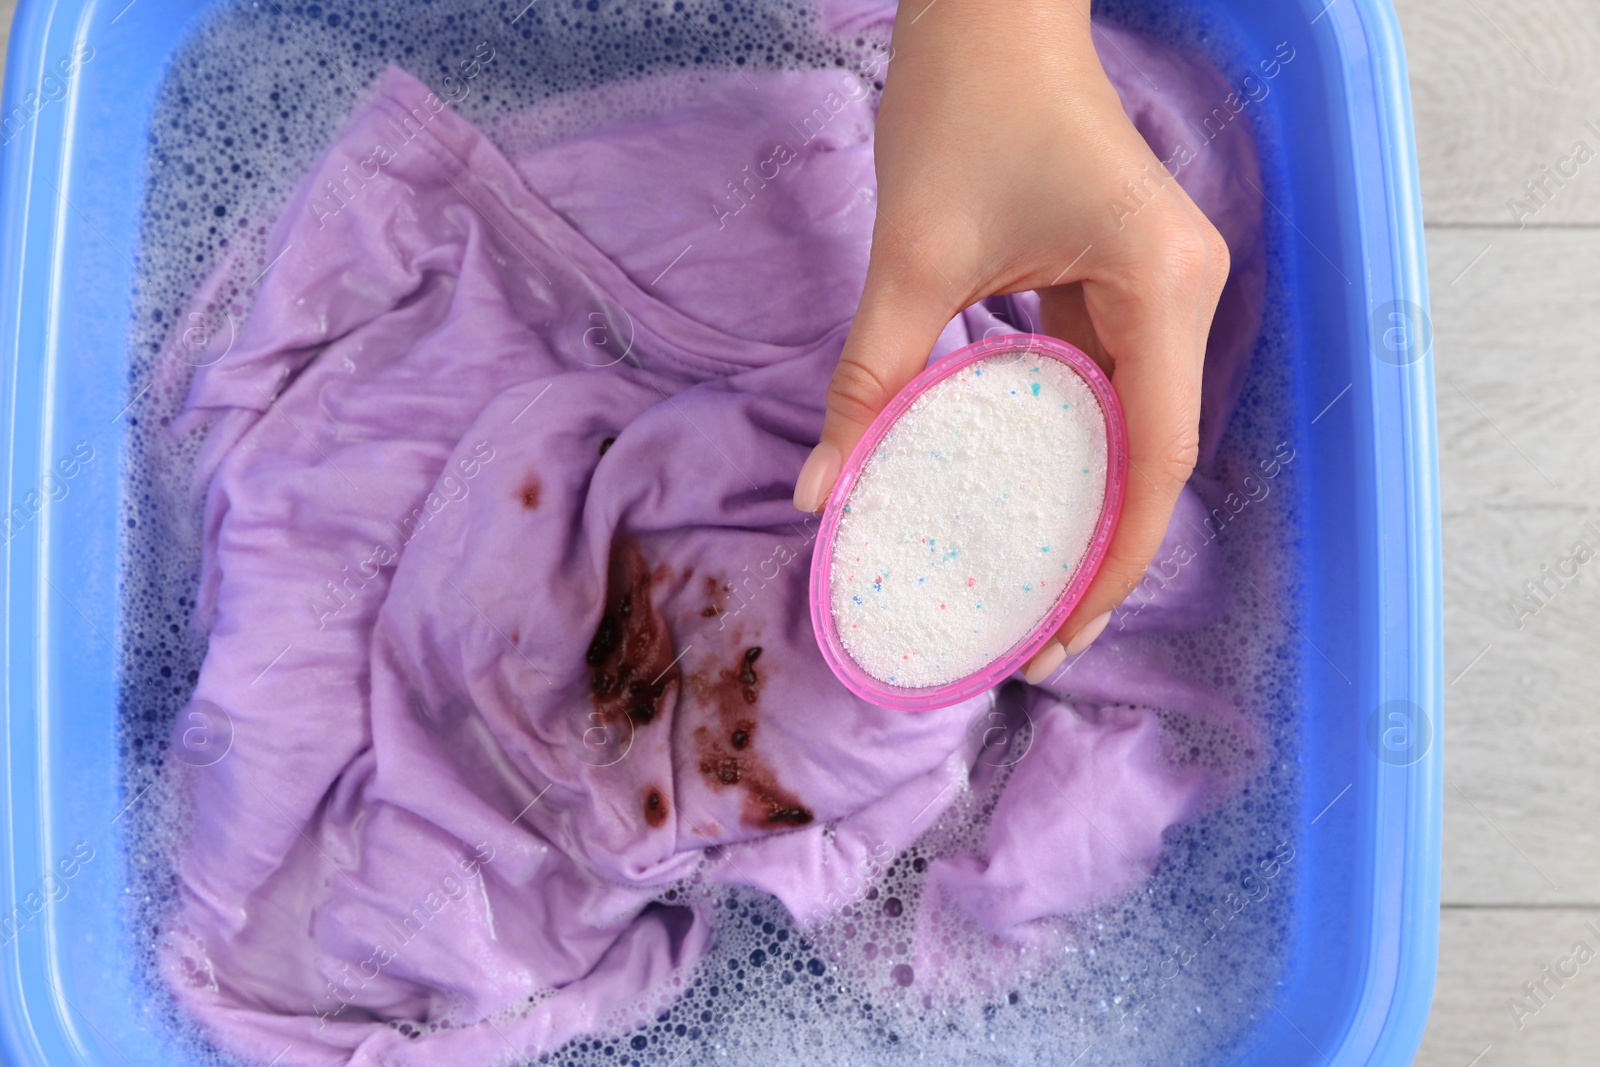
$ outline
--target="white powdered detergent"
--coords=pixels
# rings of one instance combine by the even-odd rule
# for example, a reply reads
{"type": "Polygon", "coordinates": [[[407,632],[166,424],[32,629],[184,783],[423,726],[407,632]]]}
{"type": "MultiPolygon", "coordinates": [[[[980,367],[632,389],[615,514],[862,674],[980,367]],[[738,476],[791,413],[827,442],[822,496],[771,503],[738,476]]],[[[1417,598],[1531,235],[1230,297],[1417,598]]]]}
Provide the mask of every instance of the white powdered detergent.
{"type": "Polygon", "coordinates": [[[1038,627],[1075,576],[1103,511],[1108,463],[1105,415],[1088,385],[1071,366],[1042,352],[1010,351],[977,361],[930,387],[896,420],[868,459],[849,495],[832,548],[831,605],[842,643],[852,658],[873,678],[909,689],[939,685],[970,675],[1005,655],[1038,627]]]}

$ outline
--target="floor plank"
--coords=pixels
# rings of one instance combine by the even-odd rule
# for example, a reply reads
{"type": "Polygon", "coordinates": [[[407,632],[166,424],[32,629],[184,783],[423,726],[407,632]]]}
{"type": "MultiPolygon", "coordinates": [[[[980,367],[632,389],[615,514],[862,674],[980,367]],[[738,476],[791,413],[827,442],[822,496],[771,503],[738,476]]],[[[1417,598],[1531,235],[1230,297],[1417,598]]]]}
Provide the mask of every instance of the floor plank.
{"type": "Polygon", "coordinates": [[[1600,450],[1586,444],[1594,425],[1592,404],[1600,398],[1600,362],[1594,359],[1596,328],[1600,323],[1600,233],[1574,229],[1512,230],[1433,228],[1427,234],[1441,452],[1468,465],[1445,486],[1448,509],[1484,504],[1521,507],[1596,500],[1600,484],[1600,450]]]}
{"type": "Polygon", "coordinates": [[[10,30],[15,12],[17,0],[0,0],[0,76],[3,76],[9,43],[10,30]]]}
{"type": "Polygon", "coordinates": [[[1426,220],[1432,224],[1600,224],[1600,66],[1593,58],[1600,50],[1600,6],[1589,0],[1397,0],[1410,71],[1426,220]],[[1550,196],[1542,204],[1525,194],[1522,183],[1558,165],[1581,139],[1596,156],[1585,165],[1569,164],[1572,180],[1550,185],[1550,196]],[[1507,201],[1517,199],[1537,211],[1514,212],[1507,201]]]}
{"type": "Polygon", "coordinates": [[[1443,889],[1445,903],[1600,903],[1600,828],[1591,814],[1600,807],[1600,707],[1600,662],[1583,636],[1600,633],[1600,450],[1592,446],[1593,411],[1600,410],[1600,362],[1591,357],[1600,316],[1590,309],[1600,288],[1600,258],[1592,253],[1600,234],[1569,230],[1492,231],[1448,229],[1429,233],[1445,554],[1446,668],[1446,836],[1443,889]],[[1452,285],[1451,273],[1491,241],[1493,248],[1452,285]],[[1538,596],[1528,596],[1527,582],[1543,583],[1538,596]]]}
{"type": "Polygon", "coordinates": [[[1498,1067],[1590,1065],[1597,1061],[1594,1020],[1600,1017],[1600,909],[1507,910],[1446,908],[1441,917],[1441,970],[1429,1030],[1415,1063],[1420,1067],[1498,1067]],[[1531,997],[1523,984],[1544,985],[1531,997]]]}

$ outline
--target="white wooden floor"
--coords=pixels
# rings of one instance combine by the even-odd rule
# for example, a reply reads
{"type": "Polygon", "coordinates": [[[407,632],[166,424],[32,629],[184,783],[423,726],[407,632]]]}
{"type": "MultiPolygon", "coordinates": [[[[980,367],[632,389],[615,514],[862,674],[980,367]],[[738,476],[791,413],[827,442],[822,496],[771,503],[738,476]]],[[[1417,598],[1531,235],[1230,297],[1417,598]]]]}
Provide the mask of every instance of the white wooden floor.
{"type": "Polygon", "coordinates": [[[1441,956],[1434,1010],[1418,1063],[1433,1067],[1600,1064],[1600,955],[1579,967],[1573,951],[1579,942],[1600,952],[1600,888],[1600,550],[1600,496],[1600,359],[1600,83],[1600,7],[1591,0],[1397,0],[1410,66],[1423,187],[1435,336],[1445,555],[1446,781],[1441,956]],[[1532,615],[1514,611],[1509,599],[1569,556],[1585,540],[1598,554],[1532,615]],[[1571,175],[1538,205],[1522,188],[1548,168],[1571,175]],[[1547,986],[1536,1001],[1522,989],[1528,982],[1547,986]],[[1513,212],[1512,198],[1537,212],[1513,212]]]}
{"type": "MultiPolygon", "coordinates": [[[[1600,1064],[1600,416],[1600,102],[1600,4],[1592,0],[1397,0],[1409,56],[1423,184],[1435,337],[1444,516],[1446,648],[1446,792],[1441,957],[1433,1017],[1417,1062],[1428,1067],[1564,1066],[1600,1064]],[[1553,594],[1538,613],[1519,616],[1508,604],[1527,582],[1542,579],[1553,594]],[[1597,553],[1562,588],[1542,571],[1559,567],[1581,540],[1597,553]],[[1522,183],[1574,165],[1541,205],[1528,200],[1522,183]],[[1507,202],[1514,197],[1539,210],[1518,219],[1507,202]],[[1581,141],[1595,159],[1563,165],[1581,141]],[[1596,955],[1581,967],[1573,949],[1581,941],[1596,955]],[[1532,981],[1548,990],[1535,1001],[1522,988],[1532,981]],[[1514,996],[1527,1006],[1519,1017],[1509,1005],[1514,996]]],[[[5,41],[15,0],[0,0],[0,45],[5,41]]]]}

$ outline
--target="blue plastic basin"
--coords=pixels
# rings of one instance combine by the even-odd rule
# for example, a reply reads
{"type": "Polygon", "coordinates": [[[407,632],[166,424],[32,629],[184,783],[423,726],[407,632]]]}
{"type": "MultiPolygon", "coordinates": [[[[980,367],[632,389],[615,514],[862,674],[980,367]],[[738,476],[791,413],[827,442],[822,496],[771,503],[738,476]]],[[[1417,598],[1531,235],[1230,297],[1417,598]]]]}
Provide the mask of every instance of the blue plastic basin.
{"type": "MultiPolygon", "coordinates": [[[[1297,53],[1250,116],[1265,136],[1268,188],[1290,303],[1294,441],[1302,474],[1301,675],[1304,681],[1294,918],[1288,968],[1227,1061],[1275,1065],[1410,1063],[1426,1021],[1436,963],[1441,811],[1441,610],[1436,448],[1420,206],[1405,69],[1395,16],[1385,0],[1222,0],[1202,3],[1248,57],[1268,57],[1286,40],[1297,53]]],[[[0,772],[0,1060],[9,1065],[171,1064],[171,1052],[141,1009],[124,921],[127,857],[120,816],[135,801],[120,789],[117,676],[125,410],[142,384],[129,381],[128,342],[148,120],[165,65],[210,0],[23,0],[11,35],[0,154],[0,408],[7,521],[0,527],[4,680],[0,772]]]]}

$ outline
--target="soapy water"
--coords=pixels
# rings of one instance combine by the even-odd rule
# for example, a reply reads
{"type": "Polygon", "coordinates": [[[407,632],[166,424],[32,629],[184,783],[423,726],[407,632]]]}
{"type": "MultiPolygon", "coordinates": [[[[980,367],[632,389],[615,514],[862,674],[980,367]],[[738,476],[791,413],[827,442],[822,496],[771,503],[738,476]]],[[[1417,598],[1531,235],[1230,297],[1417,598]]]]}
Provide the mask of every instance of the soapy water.
{"type": "MultiPolygon", "coordinates": [[[[1055,922],[1065,948],[991,967],[965,928],[943,930],[953,965],[968,972],[970,993],[955,996],[906,958],[923,873],[933,857],[977,846],[1009,768],[1028,756],[1029,723],[981,719],[980,783],[940,816],[911,850],[873,853],[844,888],[836,915],[802,930],[773,897],[688,880],[663,892],[664,901],[701,904],[718,930],[711,954],[662,997],[655,1023],[605,1025],[538,1062],[682,1064],[714,1056],[731,1063],[873,1062],[910,1057],[961,1063],[1210,1063],[1270,1008],[1267,997],[1282,969],[1297,872],[1293,838],[1299,648],[1273,605],[1294,613],[1295,482],[1281,282],[1275,282],[1249,382],[1225,438],[1218,470],[1229,486],[1255,476],[1248,509],[1191,537],[1193,551],[1223,553],[1234,607],[1206,629],[1166,639],[1168,666],[1231,697],[1260,726],[1267,750],[1258,775],[1212,814],[1170,831],[1155,875],[1122,900],[1055,922]]],[[[328,143],[376,74],[391,62],[414,72],[490,136],[558,138],[611,118],[576,91],[666,70],[838,67],[871,72],[887,47],[880,39],[821,37],[804,5],[523,0],[487,6],[391,1],[357,10],[333,5],[222,4],[174,57],[152,124],[130,380],[158,380],[128,412],[123,653],[129,665],[121,696],[124,791],[160,799],[128,812],[130,926],[152,1021],[182,1055],[225,1063],[174,1007],[156,970],[152,932],[176,893],[170,854],[185,817],[164,772],[176,720],[195,684],[206,641],[191,627],[200,547],[198,500],[191,486],[202,433],[172,436],[191,369],[246,317],[269,231],[289,190],[328,143]],[[568,125],[527,132],[506,118],[530,103],[573,92],[568,125]],[[220,263],[233,259],[226,281],[200,307],[193,295],[220,263]]],[[[1147,10],[1130,19],[1159,38],[1196,45],[1230,74],[1253,58],[1231,55],[1214,28],[1147,10]]],[[[198,767],[228,757],[229,723],[202,710],[173,753],[198,767]]],[[[1202,759],[1227,760],[1198,734],[1173,739],[1202,759]]],[[[1274,158],[1264,122],[1255,125],[1268,175],[1274,158]]]]}

